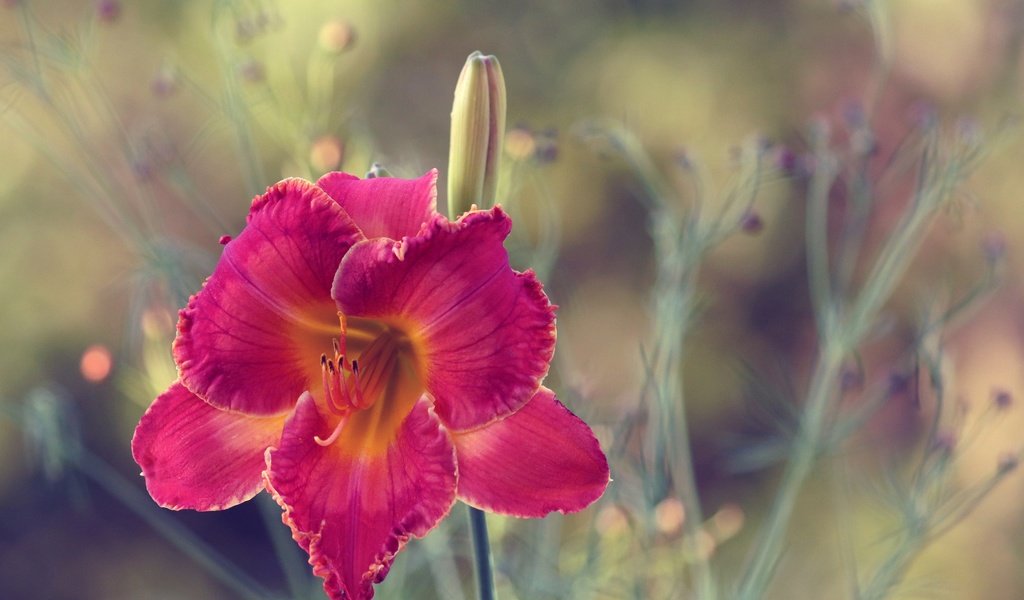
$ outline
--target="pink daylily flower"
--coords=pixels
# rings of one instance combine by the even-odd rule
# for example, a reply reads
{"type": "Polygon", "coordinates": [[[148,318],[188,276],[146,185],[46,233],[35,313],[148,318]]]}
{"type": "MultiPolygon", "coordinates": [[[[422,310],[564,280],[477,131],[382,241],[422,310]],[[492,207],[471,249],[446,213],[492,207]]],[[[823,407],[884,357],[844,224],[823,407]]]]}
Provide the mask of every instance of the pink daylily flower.
{"type": "Polygon", "coordinates": [[[554,310],[533,273],[513,271],[503,244],[512,222],[500,208],[471,212],[452,222],[435,212],[436,170],[416,179],[360,178],[331,172],[315,184],[295,178],[282,181],[254,200],[245,229],[226,246],[213,273],[181,313],[173,349],[180,377],[142,416],[131,446],[153,500],[170,509],[220,510],[248,500],[266,487],[284,510],[284,518],[331,598],[370,598],[408,538],[425,536],[448,513],[456,499],[495,513],[527,517],[582,510],[602,494],[609,480],[607,461],[590,429],[541,385],[553,354],[556,336],[554,310]]]}

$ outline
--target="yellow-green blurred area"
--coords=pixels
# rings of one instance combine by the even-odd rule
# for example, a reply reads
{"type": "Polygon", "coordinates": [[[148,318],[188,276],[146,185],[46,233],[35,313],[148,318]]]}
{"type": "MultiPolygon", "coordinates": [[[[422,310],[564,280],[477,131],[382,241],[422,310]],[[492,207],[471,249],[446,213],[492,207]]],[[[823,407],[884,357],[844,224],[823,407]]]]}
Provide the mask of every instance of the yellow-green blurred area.
{"type": "MultiPolygon", "coordinates": [[[[285,598],[297,588],[317,593],[300,555],[270,507],[251,502],[222,513],[170,513],[151,503],[129,449],[134,426],[146,407],[176,376],[170,353],[176,312],[215,265],[221,235],[238,235],[252,197],[285,176],[314,178],[331,169],[363,174],[377,161],[397,176],[412,177],[438,166],[442,205],[452,94],[462,63],[473,49],[498,56],[506,77],[509,113],[500,195],[516,221],[510,248],[517,268],[536,267],[558,312],[558,348],[548,385],[593,427],[611,459],[613,481],[603,499],[582,513],[533,521],[489,516],[501,598],[687,598],[687,557],[681,540],[684,511],[656,474],[641,467],[646,427],[644,348],[649,344],[655,263],[641,182],[619,157],[580,140],[580,124],[595,118],[614,122],[638,138],[681,203],[714,213],[737,185],[739,150],[762,138],[784,145],[805,160],[807,122],[827,123],[837,147],[845,145],[859,106],[871,108],[876,150],[866,171],[879,181],[898,168],[889,160],[927,111],[947,136],[980,136],[988,157],[935,222],[874,334],[855,359],[864,382],[911,379],[806,485],[768,597],[780,599],[845,598],[889,556],[900,525],[887,500],[919,452],[934,411],[926,373],[907,367],[916,320],[937,301],[953,303],[985,275],[986,257],[1006,245],[999,289],[951,325],[943,337],[946,398],[964,408],[947,424],[955,441],[947,485],[967,487],[993,477],[1000,457],[1024,446],[1022,408],[991,409],[995,391],[1024,398],[1023,238],[1024,139],[1004,119],[1021,111],[1024,2],[1014,0],[878,0],[887,19],[873,28],[860,2],[822,0],[244,1],[122,2],[2,0],[0,4],[0,526],[0,599],[239,598],[209,557],[187,549],[180,536],[194,536],[262,587],[285,598]]],[[[696,323],[688,333],[683,369],[697,480],[707,523],[699,545],[726,588],[735,581],[772,499],[786,455],[763,417],[766,395],[797,407],[805,395],[817,345],[805,269],[805,180],[789,172],[764,179],[753,207],[764,226],[738,230],[702,260],[696,323]]],[[[1011,599],[1024,598],[1024,474],[1014,473],[914,562],[893,598],[1011,599]]],[[[437,532],[410,543],[377,593],[382,598],[472,598],[472,559],[464,512],[459,505],[437,532]]],[[[911,191],[913,168],[881,187],[865,233],[867,261],[892,234],[911,191]]],[[[843,186],[837,183],[833,235],[839,236],[843,186]]]]}

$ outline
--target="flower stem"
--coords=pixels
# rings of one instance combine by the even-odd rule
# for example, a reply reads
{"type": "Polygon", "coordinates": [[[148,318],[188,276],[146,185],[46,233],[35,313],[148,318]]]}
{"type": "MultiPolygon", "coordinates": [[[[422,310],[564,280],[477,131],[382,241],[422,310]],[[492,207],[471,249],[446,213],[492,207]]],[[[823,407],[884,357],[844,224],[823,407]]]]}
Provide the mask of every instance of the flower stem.
{"type": "Polygon", "coordinates": [[[762,597],[773,576],[799,492],[816,461],[827,416],[845,353],[840,344],[826,342],[813,376],[808,396],[808,401],[799,435],[796,440],[775,501],[755,548],[752,560],[740,585],[737,597],[743,600],[753,600],[762,597]]]}
{"type": "Polygon", "coordinates": [[[467,506],[469,514],[470,526],[474,552],[474,560],[478,593],[479,600],[495,600],[496,596],[494,584],[492,555],[491,557],[485,513],[477,508],[467,506]]]}

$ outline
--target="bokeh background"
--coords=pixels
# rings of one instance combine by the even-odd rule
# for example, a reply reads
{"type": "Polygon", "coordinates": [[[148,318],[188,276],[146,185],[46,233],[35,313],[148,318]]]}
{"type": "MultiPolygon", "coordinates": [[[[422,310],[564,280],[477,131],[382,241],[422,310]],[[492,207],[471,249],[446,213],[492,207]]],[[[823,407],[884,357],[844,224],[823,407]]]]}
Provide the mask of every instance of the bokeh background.
{"type": "MultiPolygon", "coordinates": [[[[701,164],[701,202],[716,207],[734,183],[738,148],[756,138],[786,145],[800,165],[808,122],[827,125],[843,143],[866,98],[875,97],[873,176],[883,176],[887,158],[926,114],[957,136],[979,136],[991,153],[938,220],[887,312],[885,335],[863,350],[864,376],[873,380],[897,376],[914,320],[929,296],[963,293],[1000,253],[1002,285],[945,336],[951,395],[967,407],[948,483],[966,486],[991,476],[1002,453],[1021,450],[1024,416],[1012,406],[994,418],[986,407],[997,392],[1024,395],[1023,209],[1024,140],[1005,124],[1021,109],[1024,3],[1014,0],[889,0],[881,50],[858,2],[825,0],[303,1],[112,2],[5,0],[0,3],[0,527],[0,598],[235,598],[239,578],[283,597],[315,588],[270,504],[251,502],[223,513],[169,513],[150,503],[129,450],[134,425],[153,397],[176,377],[169,353],[175,313],[216,262],[219,236],[239,232],[251,197],[285,175],[309,178],[335,168],[361,174],[378,161],[397,176],[415,176],[446,165],[451,94],[465,56],[476,49],[499,56],[510,94],[502,200],[518,221],[510,248],[519,267],[537,267],[559,312],[559,343],[550,386],[593,426],[611,455],[613,482],[603,500],[581,514],[534,522],[490,517],[500,592],[504,598],[684,598],[680,535],[684,514],[677,498],[645,488],[630,435],[643,436],[644,399],[642,349],[650,337],[654,260],[640,183],[624,162],[583,142],[576,133],[587,118],[613,119],[638,138],[682,197],[693,197],[691,164],[701,164]],[[876,95],[879,50],[891,57],[889,77],[876,95]]],[[[754,207],[762,226],[739,231],[705,257],[699,282],[700,318],[688,334],[684,370],[699,490],[712,533],[703,545],[723,582],[734,578],[775,489],[780,464],[756,398],[777,389],[799,403],[816,346],[807,288],[803,236],[804,192],[798,168],[784,169],[763,184],[754,207]]],[[[894,397],[843,450],[850,473],[840,509],[829,462],[805,489],[771,598],[847,598],[854,578],[883,555],[892,521],[884,485],[917,450],[930,413],[911,389],[894,397]]],[[[915,562],[896,597],[1024,598],[1024,476],[1011,476],[915,562]]],[[[472,598],[470,552],[464,515],[457,509],[435,534],[410,544],[378,591],[381,598],[472,598]]],[[[881,197],[867,236],[869,248],[889,236],[907,191],[896,184],[881,197]]]]}

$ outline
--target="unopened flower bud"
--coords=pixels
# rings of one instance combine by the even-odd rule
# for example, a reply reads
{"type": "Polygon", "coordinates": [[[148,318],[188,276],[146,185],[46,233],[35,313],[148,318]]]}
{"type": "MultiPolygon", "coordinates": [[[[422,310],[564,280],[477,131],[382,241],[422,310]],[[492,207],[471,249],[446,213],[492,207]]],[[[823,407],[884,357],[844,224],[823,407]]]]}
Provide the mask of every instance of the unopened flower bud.
{"type": "Polygon", "coordinates": [[[108,23],[114,22],[121,16],[121,5],[119,1],[115,0],[99,0],[96,4],[96,16],[101,22],[108,23]]]}
{"type": "Polygon", "coordinates": [[[993,403],[998,410],[1007,410],[1012,406],[1013,402],[1012,394],[1008,390],[1002,389],[997,389],[992,391],[992,399],[993,403]]]}
{"type": "Polygon", "coordinates": [[[536,148],[533,156],[538,164],[548,164],[554,162],[558,156],[557,130],[549,129],[536,136],[536,148]]]}
{"type": "Polygon", "coordinates": [[[392,177],[391,173],[381,164],[376,162],[371,165],[370,170],[366,173],[365,178],[369,179],[381,177],[392,177]]]}
{"type": "Polygon", "coordinates": [[[775,167],[785,175],[791,175],[795,174],[799,165],[799,158],[793,150],[783,145],[777,145],[773,153],[775,167]]]}
{"type": "Polygon", "coordinates": [[[899,371],[895,371],[889,374],[889,392],[891,396],[901,395],[908,392],[910,388],[911,378],[908,374],[899,371]]]}
{"type": "Polygon", "coordinates": [[[743,232],[751,235],[755,235],[759,233],[763,230],[764,224],[763,218],[757,212],[752,209],[750,209],[743,214],[740,220],[740,226],[743,232]]]}
{"type": "Polygon", "coordinates": [[[999,457],[997,464],[997,469],[1000,474],[1004,474],[1015,470],[1019,465],[1020,459],[1018,455],[1014,453],[1005,453],[999,457]]]}
{"type": "Polygon", "coordinates": [[[950,430],[941,430],[937,432],[933,441],[933,450],[942,456],[947,457],[953,453],[957,446],[958,440],[956,433],[950,430]]]}
{"type": "Polygon", "coordinates": [[[448,176],[448,191],[449,213],[453,217],[469,210],[472,204],[484,209],[494,204],[506,119],[506,91],[501,69],[496,57],[474,52],[467,59],[456,86],[451,117],[451,131],[448,176]]]}
{"type": "Polygon", "coordinates": [[[1005,236],[1001,233],[996,231],[988,233],[983,239],[982,244],[982,249],[986,260],[991,264],[998,264],[1004,259],[1007,249],[1007,244],[1005,236]]]}
{"type": "Polygon", "coordinates": [[[173,68],[166,66],[159,70],[151,82],[151,89],[154,95],[161,98],[166,98],[171,96],[177,91],[178,83],[177,74],[173,68]]]}
{"type": "Polygon", "coordinates": [[[844,367],[841,372],[840,381],[841,390],[845,392],[859,390],[863,387],[864,381],[864,373],[861,367],[856,364],[851,364],[844,367]]]}
{"type": "Polygon", "coordinates": [[[858,100],[851,98],[844,101],[840,108],[843,120],[848,128],[856,130],[865,126],[867,122],[866,112],[863,104],[858,100]]]}
{"type": "Polygon", "coordinates": [[[248,83],[255,84],[264,81],[266,75],[264,67],[262,63],[254,59],[249,59],[242,63],[238,68],[238,72],[241,78],[248,83]]]}

